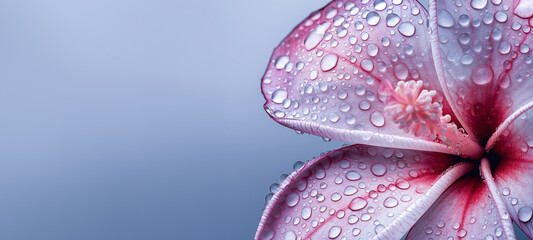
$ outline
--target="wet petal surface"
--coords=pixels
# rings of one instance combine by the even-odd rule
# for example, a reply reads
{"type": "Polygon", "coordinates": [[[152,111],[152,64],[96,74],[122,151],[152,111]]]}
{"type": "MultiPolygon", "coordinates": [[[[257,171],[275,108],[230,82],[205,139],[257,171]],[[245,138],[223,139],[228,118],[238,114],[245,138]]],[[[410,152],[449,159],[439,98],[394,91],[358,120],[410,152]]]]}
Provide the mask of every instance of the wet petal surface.
{"type": "Polygon", "coordinates": [[[473,0],[469,1],[431,1],[430,7],[432,44],[434,48],[436,68],[449,99],[454,105],[457,116],[461,121],[466,130],[482,142],[486,140],[503,121],[519,108],[533,101],[533,97],[529,92],[533,85],[533,51],[533,37],[531,29],[533,23],[531,13],[533,7],[530,0],[513,1],[509,0],[490,1],[486,0],[473,0]]]}
{"type": "Polygon", "coordinates": [[[451,114],[451,121],[455,119],[442,93],[432,60],[427,32],[427,12],[417,1],[401,0],[387,1],[374,1],[334,1],[305,20],[276,48],[262,81],[263,94],[267,100],[265,107],[268,113],[279,123],[297,130],[324,137],[357,143],[418,149],[452,153],[454,148],[461,148],[466,144],[457,144],[464,140],[456,136],[449,136],[439,140],[444,146],[435,146],[435,136],[416,136],[401,127],[401,118],[395,122],[386,110],[384,90],[396,87],[399,81],[414,80],[422,80],[424,90],[436,92],[431,100],[446,114],[451,114]],[[444,143],[449,139],[454,143],[444,143]],[[416,143],[409,140],[418,139],[416,143]]]}
{"type": "Polygon", "coordinates": [[[441,195],[437,201],[424,215],[415,225],[408,234],[407,239],[501,239],[505,239],[503,227],[495,205],[484,182],[479,177],[461,178],[456,182],[441,195]]]}
{"type": "Polygon", "coordinates": [[[504,133],[495,145],[494,151],[502,158],[497,168],[495,169],[493,174],[501,194],[514,221],[530,238],[533,238],[533,224],[532,220],[533,216],[533,187],[533,112],[530,110],[516,119],[504,133]]]}
{"type": "Polygon", "coordinates": [[[267,206],[257,232],[256,239],[331,239],[354,238],[369,239],[381,233],[379,239],[386,239],[395,234],[402,237],[422,214],[453,181],[469,170],[472,166],[458,166],[449,171],[451,175],[438,176],[456,162],[455,158],[444,154],[364,146],[365,145],[352,145],[338,150],[306,164],[302,169],[292,174],[286,179],[267,206]]]}

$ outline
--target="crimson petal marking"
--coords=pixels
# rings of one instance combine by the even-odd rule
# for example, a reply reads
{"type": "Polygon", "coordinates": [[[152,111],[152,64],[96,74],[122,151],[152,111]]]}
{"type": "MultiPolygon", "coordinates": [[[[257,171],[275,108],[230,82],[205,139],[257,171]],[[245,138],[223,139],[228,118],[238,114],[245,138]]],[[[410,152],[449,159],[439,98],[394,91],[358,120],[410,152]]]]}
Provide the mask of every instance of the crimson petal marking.
{"type": "Polygon", "coordinates": [[[353,145],[335,151],[309,162],[301,169],[291,174],[283,183],[267,205],[254,239],[297,239],[325,239],[345,236],[349,238],[356,236],[367,239],[373,237],[384,230],[388,230],[385,234],[391,234],[392,229],[399,230],[392,233],[403,235],[416,220],[431,204],[435,189],[444,189],[463,173],[471,168],[470,164],[462,164],[449,171],[454,174],[441,176],[442,181],[434,183],[438,176],[456,161],[454,157],[444,154],[374,147],[362,145],[353,145]]]}
{"type": "Polygon", "coordinates": [[[533,214],[533,183],[533,110],[529,110],[516,119],[504,132],[494,146],[494,152],[502,158],[493,174],[496,183],[501,191],[502,196],[506,204],[507,209],[513,220],[530,238],[533,238],[533,222],[532,220],[533,214]]]}
{"type": "MultiPolygon", "coordinates": [[[[436,90],[438,94],[432,99],[443,104],[444,114],[453,114],[444,98],[433,64],[426,27],[427,11],[415,0],[346,1],[334,1],[322,9],[312,14],[291,32],[275,50],[262,81],[262,90],[267,101],[265,108],[272,118],[282,124],[289,127],[317,125],[328,127],[332,131],[314,132],[311,128],[300,127],[299,130],[324,137],[344,141],[353,140],[359,143],[394,147],[395,143],[383,141],[365,140],[360,133],[378,133],[389,136],[397,136],[414,139],[421,139],[433,142],[429,136],[417,137],[400,129],[384,111],[385,103],[379,91],[383,81],[388,82],[394,87],[399,80],[423,80],[425,90],[436,90]]],[[[455,143],[464,146],[475,145],[471,143],[455,143]]],[[[445,136],[450,140],[461,137],[453,136],[445,136]]]]}
{"type": "Polygon", "coordinates": [[[504,203],[501,196],[498,188],[491,173],[489,162],[487,158],[483,158],[481,161],[480,170],[483,178],[486,183],[491,195],[492,196],[502,223],[503,227],[504,234],[506,239],[511,240],[516,239],[514,232],[512,223],[509,217],[509,213],[507,212],[507,208],[504,203]]]}
{"type": "MultiPolygon", "coordinates": [[[[515,14],[518,4],[529,0],[515,1],[511,0],[489,1],[485,0],[457,1],[441,1],[431,0],[430,5],[430,29],[431,41],[437,72],[448,99],[453,105],[454,110],[463,127],[472,135],[484,142],[504,120],[533,99],[533,97],[528,91],[533,88],[533,57],[532,53],[533,41],[531,27],[528,22],[533,23],[530,19],[525,19],[515,14]]],[[[527,4],[519,8],[521,14],[525,13],[524,8],[528,8],[527,4]]]]}
{"type": "Polygon", "coordinates": [[[495,204],[492,198],[489,197],[489,191],[487,187],[479,177],[465,177],[452,184],[439,198],[434,204],[419,220],[410,231],[406,239],[408,240],[427,239],[505,239],[503,227],[495,204]]]}

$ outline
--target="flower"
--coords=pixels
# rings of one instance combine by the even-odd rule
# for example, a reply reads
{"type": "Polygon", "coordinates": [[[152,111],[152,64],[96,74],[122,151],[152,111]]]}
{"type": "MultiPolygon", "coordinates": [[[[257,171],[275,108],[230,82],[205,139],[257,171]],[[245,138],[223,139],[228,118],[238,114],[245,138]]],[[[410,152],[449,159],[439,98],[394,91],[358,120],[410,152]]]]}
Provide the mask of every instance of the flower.
{"type": "Polygon", "coordinates": [[[415,0],[335,0],[322,9],[313,13],[292,31],[275,50],[262,81],[262,89],[267,102],[264,107],[276,122],[298,131],[357,144],[333,151],[309,162],[286,178],[267,204],[256,234],[256,239],[399,239],[407,233],[407,239],[515,239],[512,222],[516,223],[529,237],[533,238],[533,112],[533,32],[533,0],[430,0],[429,12],[415,0]]]}

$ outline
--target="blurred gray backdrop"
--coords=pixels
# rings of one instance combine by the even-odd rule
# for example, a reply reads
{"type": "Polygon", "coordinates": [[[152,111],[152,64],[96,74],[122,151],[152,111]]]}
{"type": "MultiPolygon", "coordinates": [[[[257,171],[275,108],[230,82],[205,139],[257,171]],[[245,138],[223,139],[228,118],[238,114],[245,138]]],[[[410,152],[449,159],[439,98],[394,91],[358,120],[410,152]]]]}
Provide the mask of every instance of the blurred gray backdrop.
{"type": "Polygon", "coordinates": [[[300,136],[272,121],[262,109],[264,100],[260,92],[260,80],[273,49],[292,29],[311,12],[325,5],[328,0],[272,0],[268,1],[220,0],[188,1],[142,0],[45,1],[0,1],[0,107],[1,111],[0,148],[0,239],[21,240],[100,239],[252,239],[271,183],[278,181],[280,174],[290,172],[294,161],[306,161],[321,153],[342,146],[340,142],[325,143],[321,138],[307,135],[300,136]]]}

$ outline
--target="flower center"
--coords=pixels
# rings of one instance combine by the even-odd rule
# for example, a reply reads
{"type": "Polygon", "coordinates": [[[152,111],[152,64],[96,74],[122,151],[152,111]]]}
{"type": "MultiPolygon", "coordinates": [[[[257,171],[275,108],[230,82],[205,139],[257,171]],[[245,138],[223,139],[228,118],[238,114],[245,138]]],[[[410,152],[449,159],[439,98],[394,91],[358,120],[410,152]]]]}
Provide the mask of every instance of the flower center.
{"type": "Polygon", "coordinates": [[[398,124],[399,128],[416,136],[430,136],[433,140],[444,135],[448,128],[455,128],[454,124],[450,123],[451,119],[450,115],[443,116],[442,108],[442,104],[433,99],[437,92],[433,90],[430,91],[423,89],[423,81],[417,81],[411,80],[409,81],[399,81],[394,89],[390,83],[384,81],[380,87],[380,94],[385,97],[385,113],[391,117],[394,123],[398,124]]]}

